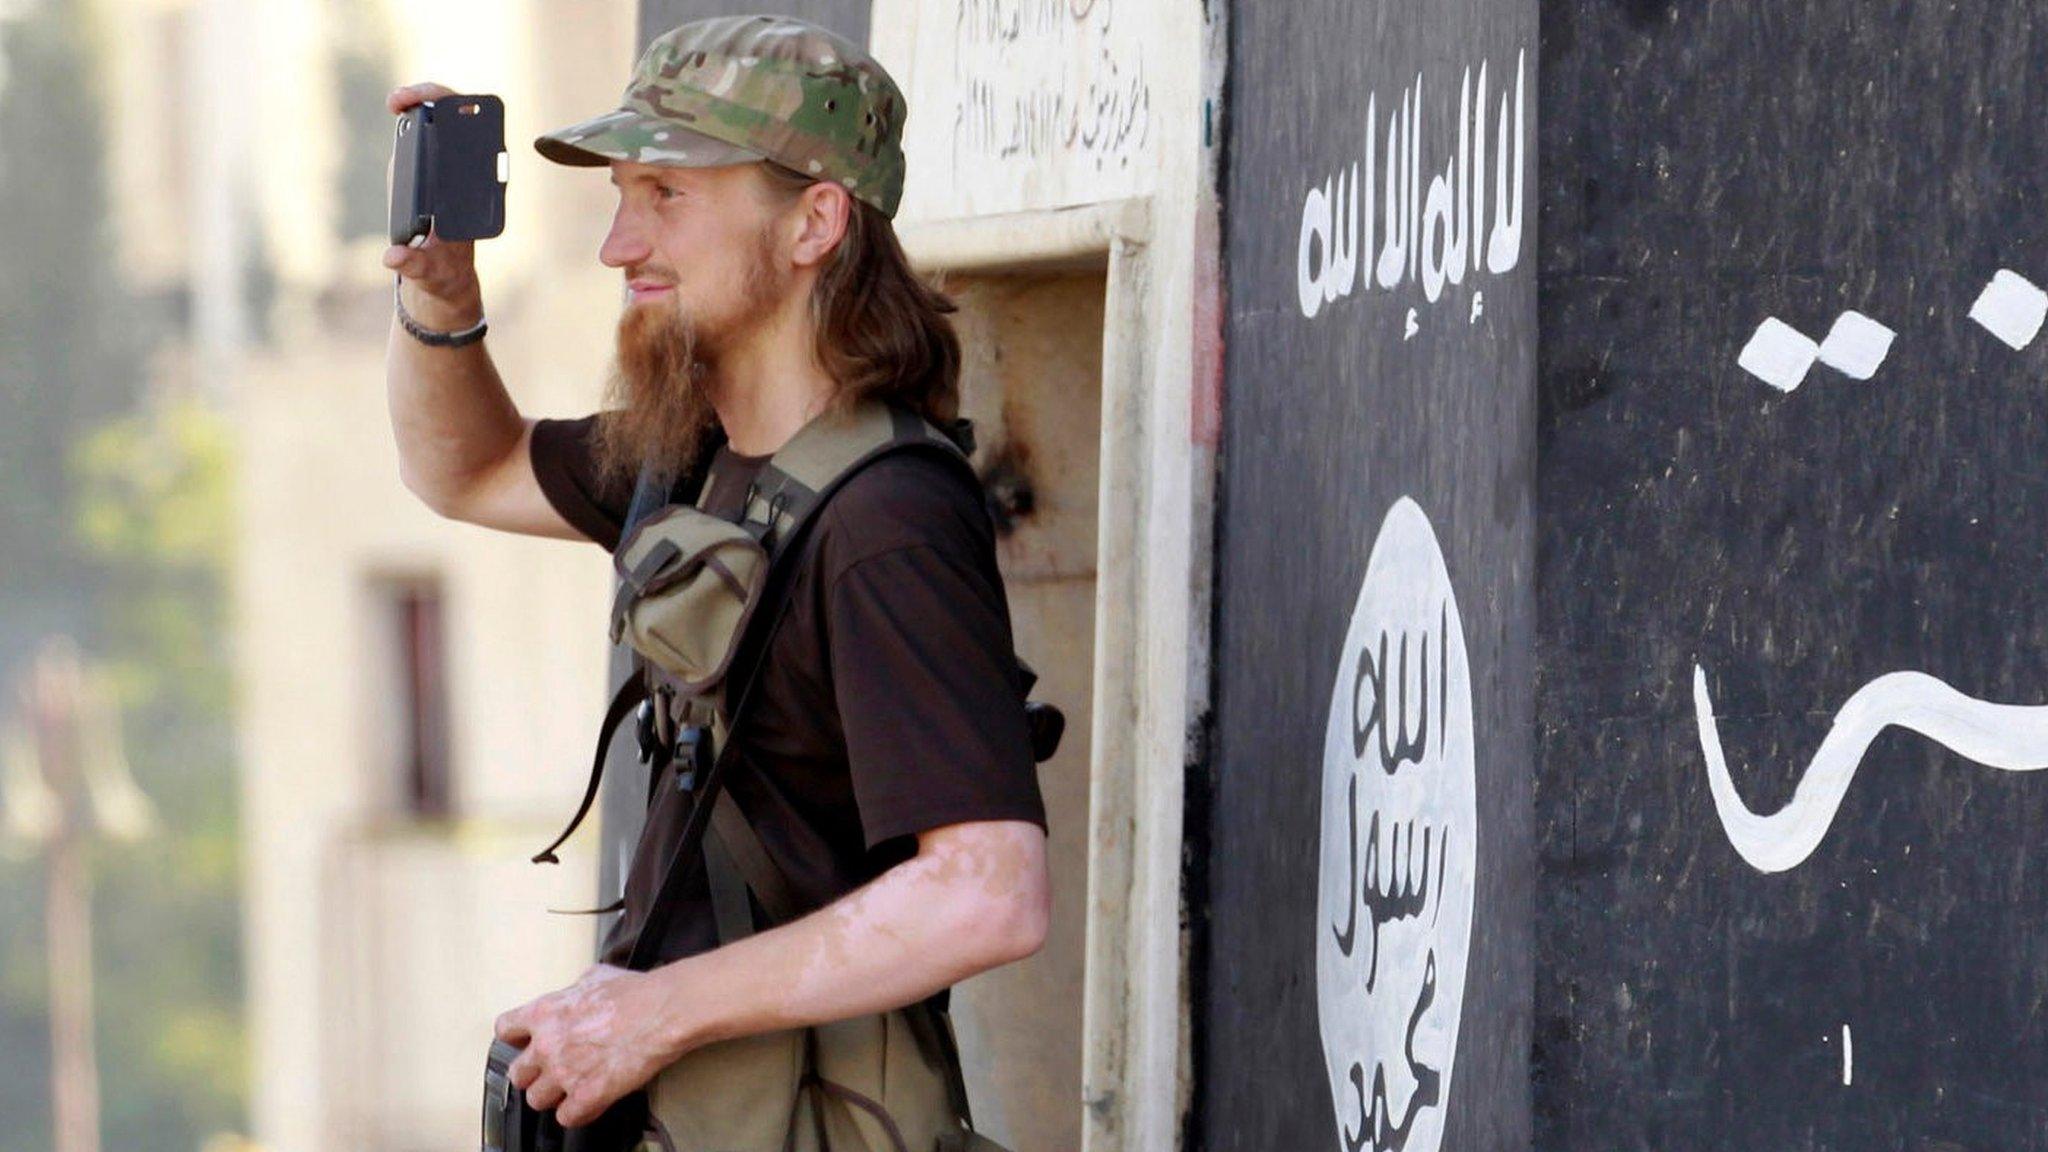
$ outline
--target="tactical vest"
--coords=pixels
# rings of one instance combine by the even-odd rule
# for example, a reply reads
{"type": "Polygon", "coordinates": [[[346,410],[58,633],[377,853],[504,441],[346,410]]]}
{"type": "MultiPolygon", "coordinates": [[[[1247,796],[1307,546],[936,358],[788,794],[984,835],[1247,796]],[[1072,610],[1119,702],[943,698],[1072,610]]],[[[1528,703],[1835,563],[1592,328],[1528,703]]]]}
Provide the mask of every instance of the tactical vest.
{"type": "MultiPolygon", "coordinates": [[[[634,943],[628,967],[649,969],[691,869],[704,868],[721,946],[755,932],[753,902],[777,925],[801,914],[795,889],[722,785],[732,733],[743,723],[771,642],[788,607],[791,580],[808,558],[807,532],[827,500],[865,467],[894,453],[920,451],[947,461],[979,486],[968,461],[972,435],[963,420],[949,436],[907,411],[868,401],[814,418],[761,467],[737,523],[703,512],[708,462],[683,484],[684,503],[668,503],[665,483],[643,474],[613,559],[620,585],[611,610],[612,638],[632,645],[638,666],[607,708],[585,794],[568,827],[534,861],[548,863],[594,804],[611,737],[629,713],[638,710],[641,755],[654,772],[668,767],[693,800],[675,844],[637,846],[667,853],[668,867],[634,943]],[[727,679],[743,651],[743,682],[727,679]]],[[[685,1152],[1002,1152],[974,1131],[951,1023],[936,1000],[887,1013],[714,1044],[688,1054],[593,1127],[621,1133],[645,1128],[647,1147],[685,1152]]],[[[1063,721],[1056,709],[1037,703],[1027,707],[1035,758],[1043,762],[1056,749],[1063,721]]],[[[1019,662],[1020,697],[1036,677],[1019,662]]],[[[611,1138],[604,1147],[633,1148],[627,1139],[611,1138]]]]}

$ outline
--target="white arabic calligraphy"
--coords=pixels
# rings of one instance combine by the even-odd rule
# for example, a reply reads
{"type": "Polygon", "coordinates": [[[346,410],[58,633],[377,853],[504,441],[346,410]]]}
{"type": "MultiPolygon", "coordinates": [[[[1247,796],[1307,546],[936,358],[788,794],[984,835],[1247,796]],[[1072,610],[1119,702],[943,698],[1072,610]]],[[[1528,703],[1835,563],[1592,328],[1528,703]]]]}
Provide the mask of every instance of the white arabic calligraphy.
{"type": "Polygon", "coordinates": [[[1979,764],[2007,771],[2030,772],[2048,768],[2048,706],[1994,704],[1965,695],[1933,676],[1907,670],[1880,676],[1852,694],[1839,711],[1789,802],[1774,814],[1752,812],[1737,793],[1725,761],[1704,668],[1696,665],[1693,685],[1697,724],[1716,812],[1736,852],[1760,871],[1773,874],[1799,866],[1813,853],[1825,837],[1872,741],[1887,727],[1895,726],[1916,732],[1979,764]]]}
{"type": "Polygon", "coordinates": [[[1493,211],[1490,228],[1486,217],[1488,174],[1488,69],[1482,61],[1475,92],[1471,68],[1466,68],[1460,82],[1456,148],[1440,171],[1430,170],[1424,187],[1424,79],[1420,73],[1389,112],[1384,150],[1379,145],[1377,95],[1368,96],[1363,173],[1358,162],[1306,190],[1297,245],[1297,294],[1303,315],[1310,318],[1361,289],[1392,289],[1419,278],[1426,300],[1436,303],[1447,285],[1461,285],[1468,273],[1503,274],[1518,266],[1522,245],[1528,144],[1524,52],[1518,54],[1513,95],[1501,92],[1492,157],[1493,211]]]}

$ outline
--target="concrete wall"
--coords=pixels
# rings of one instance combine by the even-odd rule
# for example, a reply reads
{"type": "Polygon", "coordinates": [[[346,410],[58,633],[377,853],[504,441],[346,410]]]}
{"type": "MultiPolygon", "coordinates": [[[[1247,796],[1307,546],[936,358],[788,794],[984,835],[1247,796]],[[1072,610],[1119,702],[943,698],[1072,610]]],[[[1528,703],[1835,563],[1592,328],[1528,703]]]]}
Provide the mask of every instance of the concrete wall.
{"type": "MultiPolygon", "coordinates": [[[[1188,1094],[1182,898],[1182,804],[1192,728],[1207,709],[1209,550],[1216,391],[1220,376],[1213,133],[1222,35],[1217,12],[1143,0],[1050,4],[949,0],[881,0],[872,13],[872,49],[910,93],[906,143],[910,182],[898,226],[914,259],[925,268],[1011,276],[1048,267],[1101,269],[1100,386],[1059,399],[1044,393],[1034,443],[1045,446],[1095,430],[1094,597],[1086,832],[1079,1093],[1056,1123],[1018,1129],[1019,1147],[1070,1147],[1074,1123],[1083,1149],[1155,1149],[1178,1143],[1188,1094]]],[[[1062,331],[1048,297],[1028,330],[1062,331]]],[[[1056,881],[1068,893],[1083,870],[1077,857],[1056,881]]],[[[1048,779],[1049,794],[1062,803],[1067,782],[1048,779]]],[[[1066,340],[1087,340],[1090,331],[1066,323],[1066,340]]],[[[1064,996],[1041,1002],[1064,1015],[1064,996]]],[[[990,1084],[1013,1076],[999,1063],[990,1084]]]]}
{"type": "Polygon", "coordinates": [[[2048,615],[2037,592],[2048,545],[2040,387],[2048,346],[2029,339],[2048,265],[2038,214],[2048,167],[2036,121],[2048,50],[2037,10],[1970,2],[1939,7],[1564,2],[1543,5],[1540,819],[1543,854],[1537,1060],[1540,1146],[1576,1149],[2048,1147],[2048,1042],[2039,1011],[2048,969],[2036,839],[2048,812],[2043,780],[2003,770],[2048,762],[2039,733],[2048,687],[2048,615]]]}
{"type": "Polygon", "coordinates": [[[1215,732],[1190,854],[1204,944],[1196,1000],[1197,1146],[1212,1149],[1502,1149],[1527,1146],[1530,1131],[1533,587],[1534,491],[1536,18],[1534,4],[1477,0],[1419,8],[1331,2],[1234,8],[1227,207],[1230,296],[1218,554],[1215,732]]]}
{"type": "Polygon", "coordinates": [[[978,464],[986,476],[997,472],[1006,491],[1021,483],[1030,493],[1030,510],[1014,518],[998,549],[1020,655],[1041,674],[1034,696],[1063,708],[1070,726],[1058,756],[1041,767],[1039,776],[1047,807],[1054,900],[1052,927],[1041,954],[961,984],[952,1003],[979,1129],[1010,1148],[1076,1148],[1080,1145],[1090,821],[1089,816],[1100,456],[1100,374],[1105,287],[1100,273],[954,280],[963,349],[963,411],[977,423],[978,464]]]}

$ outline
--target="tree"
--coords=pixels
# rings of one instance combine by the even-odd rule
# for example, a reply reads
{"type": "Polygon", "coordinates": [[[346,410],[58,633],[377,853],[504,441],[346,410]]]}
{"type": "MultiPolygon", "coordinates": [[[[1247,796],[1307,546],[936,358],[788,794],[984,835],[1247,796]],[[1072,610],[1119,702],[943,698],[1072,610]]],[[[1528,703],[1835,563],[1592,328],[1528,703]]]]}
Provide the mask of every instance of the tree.
{"type": "Polygon", "coordinates": [[[232,526],[231,438],[223,418],[196,400],[169,400],[112,423],[81,442],[74,459],[80,499],[77,536],[104,572],[101,652],[113,673],[131,769],[162,815],[162,832],[148,842],[104,849],[97,918],[105,1147],[195,1147],[207,1133],[243,1126],[245,1057],[242,1018],[237,799],[232,723],[227,588],[232,526]]]}
{"type": "MultiPolygon", "coordinates": [[[[228,439],[219,417],[189,400],[143,402],[150,354],[172,327],[160,306],[125,290],[107,222],[103,114],[85,78],[93,73],[83,0],[44,0],[0,9],[0,374],[0,684],[9,683],[41,634],[67,631],[114,669],[130,763],[164,818],[162,835],[135,847],[101,849],[96,860],[100,1069],[106,1149],[192,1149],[210,1132],[243,1126],[244,1089],[236,820],[225,615],[229,532],[228,439]]],[[[0,861],[0,1152],[47,1149],[50,1144],[39,878],[31,862],[0,861]]]]}

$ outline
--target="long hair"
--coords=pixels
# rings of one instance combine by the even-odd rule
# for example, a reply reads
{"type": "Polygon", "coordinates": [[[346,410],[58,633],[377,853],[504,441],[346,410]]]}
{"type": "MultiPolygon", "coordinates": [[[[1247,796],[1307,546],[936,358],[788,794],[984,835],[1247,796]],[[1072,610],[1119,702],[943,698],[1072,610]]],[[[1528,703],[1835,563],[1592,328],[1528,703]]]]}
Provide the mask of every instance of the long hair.
{"type": "MultiPolygon", "coordinates": [[[[845,235],[819,274],[809,304],[815,333],[817,361],[840,386],[834,404],[845,405],[871,398],[893,402],[942,427],[958,416],[961,347],[949,316],[958,309],[949,296],[913,271],[888,217],[865,202],[851,198],[845,235]]],[[[792,198],[814,180],[771,162],[761,165],[771,187],[792,198]]]]}

